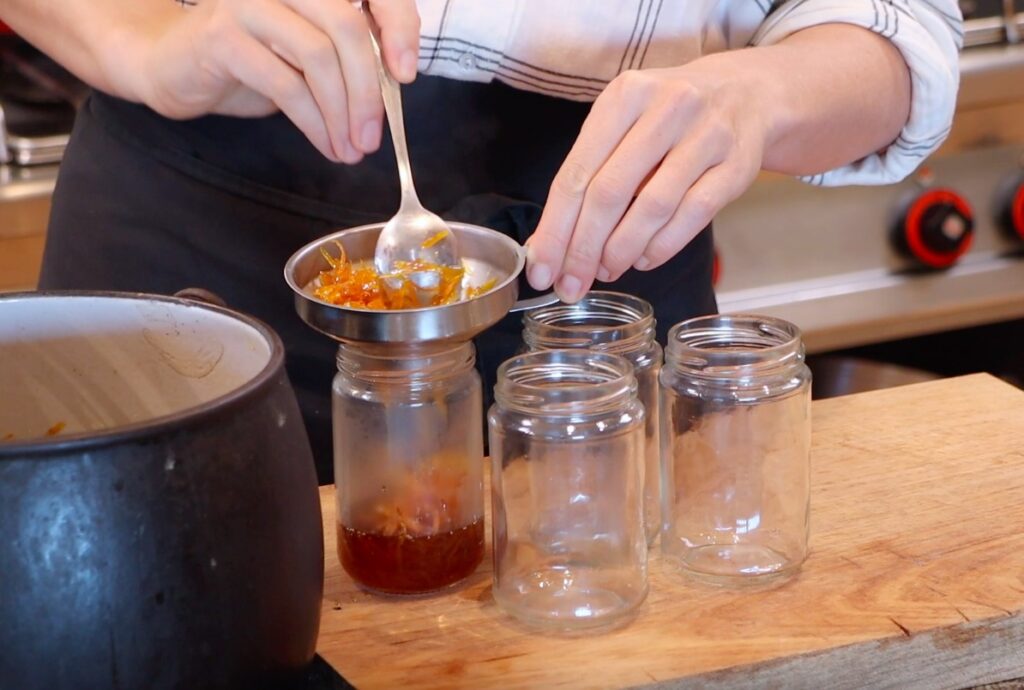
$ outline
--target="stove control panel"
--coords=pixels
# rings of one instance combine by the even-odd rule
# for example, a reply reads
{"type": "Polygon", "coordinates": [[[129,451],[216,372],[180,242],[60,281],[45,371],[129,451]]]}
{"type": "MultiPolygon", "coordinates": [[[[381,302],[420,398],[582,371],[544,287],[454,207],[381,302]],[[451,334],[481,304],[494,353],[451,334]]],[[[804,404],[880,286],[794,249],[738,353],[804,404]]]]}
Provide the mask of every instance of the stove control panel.
{"type": "Polygon", "coordinates": [[[891,186],[813,187],[781,175],[766,175],[715,218],[714,235],[721,268],[716,287],[719,308],[725,313],[754,313],[781,317],[800,326],[809,352],[820,352],[1024,317],[1024,146],[1011,143],[960,150],[931,158],[920,174],[891,186]]]}
{"type": "Polygon", "coordinates": [[[899,252],[912,258],[922,266],[934,269],[950,268],[969,249],[973,239],[974,226],[973,215],[969,204],[959,193],[947,188],[926,189],[908,201],[899,214],[891,235],[892,242],[899,252]]]}
{"type": "Polygon", "coordinates": [[[1019,242],[1024,242],[1024,171],[1020,171],[1008,177],[998,196],[996,211],[998,215],[998,222],[1001,228],[1011,240],[1015,240],[1019,242]]]}

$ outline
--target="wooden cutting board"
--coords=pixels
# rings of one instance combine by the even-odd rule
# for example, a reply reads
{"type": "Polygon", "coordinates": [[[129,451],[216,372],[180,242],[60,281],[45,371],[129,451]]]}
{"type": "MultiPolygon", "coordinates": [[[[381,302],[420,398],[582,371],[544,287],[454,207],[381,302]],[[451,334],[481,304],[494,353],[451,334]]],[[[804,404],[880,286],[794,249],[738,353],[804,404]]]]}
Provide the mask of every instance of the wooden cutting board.
{"type": "Polygon", "coordinates": [[[653,687],[955,688],[1024,675],[1024,392],[987,375],[975,375],[813,402],[812,553],[798,578],[777,589],[759,592],[719,590],[686,583],[652,552],[650,593],[637,618],[627,628],[597,636],[569,638],[531,633],[501,613],[491,598],[489,559],[464,586],[443,596],[412,600],[385,599],[359,591],[340,567],[336,554],[333,486],[321,488],[326,544],[326,585],[318,652],[357,688],[582,688],[653,687]]]}

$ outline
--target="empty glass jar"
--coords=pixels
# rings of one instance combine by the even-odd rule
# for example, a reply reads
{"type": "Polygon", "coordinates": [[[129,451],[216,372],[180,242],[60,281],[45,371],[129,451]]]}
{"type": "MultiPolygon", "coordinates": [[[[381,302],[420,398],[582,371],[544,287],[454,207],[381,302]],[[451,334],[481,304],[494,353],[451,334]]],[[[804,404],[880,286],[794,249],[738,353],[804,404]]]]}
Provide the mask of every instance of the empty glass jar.
{"type": "Polygon", "coordinates": [[[483,419],[480,377],[474,368],[474,347],[469,343],[397,348],[393,345],[341,344],[337,357],[338,371],[333,384],[333,415],[339,558],[344,569],[363,587],[385,593],[406,594],[430,592],[454,584],[474,572],[484,554],[483,470],[483,419]]]}
{"type": "Polygon", "coordinates": [[[585,350],[551,350],[523,354],[507,361],[499,368],[494,403],[488,416],[491,459],[494,566],[493,596],[503,610],[531,625],[564,630],[608,625],[622,620],[641,603],[647,592],[647,548],[642,514],[643,486],[644,411],[636,396],[636,382],[629,361],[616,355],[585,350]]]}
{"type": "Polygon", "coordinates": [[[708,316],[682,322],[670,329],[662,378],[662,438],[665,467],[663,554],[694,577],[717,584],[754,584],[782,578],[795,572],[806,558],[809,526],[810,372],[804,361],[804,349],[798,328],[782,320],[755,316],[708,316]]]}
{"type": "Polygon", "coordinates": [[[523,340],[530,351],[560,348],[588,348],[620,355],[632,362],[637,383],[638,396],[645,409],[644,492],[645,530],[649,546],[654,542],[660,529],[661,470],[660,466],[658,377],[662,364],[662,349],[655,339],[655,322],[652,306],[645,300],[628,294],[605,291],[590,291],[576,304],[560,304],[528,311],[524,318],[523,340]]]}

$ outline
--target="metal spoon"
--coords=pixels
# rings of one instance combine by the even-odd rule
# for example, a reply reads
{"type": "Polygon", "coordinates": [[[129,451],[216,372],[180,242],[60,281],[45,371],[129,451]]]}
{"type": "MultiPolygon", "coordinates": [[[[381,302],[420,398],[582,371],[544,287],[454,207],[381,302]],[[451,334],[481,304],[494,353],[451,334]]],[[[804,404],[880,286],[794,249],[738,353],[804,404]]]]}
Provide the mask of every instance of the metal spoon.
{"type": "MultiPolygon", "coordinates": [[[[462,267],[456,237],[447,224],[437,215],[425,209],[419,200],[414,187],[405,135],[400,88],[385,64],[379,40],[379,28],[368,11],[364,9],[371,29],[371,39],[377,60],[378,75],[386,113],[394,145],[401,186],[401,201],[399,211],[387,223],[379,235],[374,254],[374,267],[383,277],[397,273],[396,261],[418,261],[440,265],[462,267]]],[[[436,270],[437,280],[422,279],[415,281],[417,298],[421,305],[430,305],[440,286],[440,274],[436,270]]]]}

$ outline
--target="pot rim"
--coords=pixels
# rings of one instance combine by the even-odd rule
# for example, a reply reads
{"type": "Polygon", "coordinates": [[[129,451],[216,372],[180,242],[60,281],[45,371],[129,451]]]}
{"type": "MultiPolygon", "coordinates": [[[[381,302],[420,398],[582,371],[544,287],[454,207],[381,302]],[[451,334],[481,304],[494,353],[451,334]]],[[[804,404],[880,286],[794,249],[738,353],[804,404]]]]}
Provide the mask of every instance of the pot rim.
{"type": "Polygon", "coordinates": [[[255,329],[270,345],[270,354],[266,365],[254,376],[236,388],[220,396],[177,412],[130,424],[97,431],[88,431],[54,437],[47,437],[0,443],[0,462],[18,460],[37,455],[66,455],[75,451],[99,448],[109,445],[184,429],[230,411],[259,394],[283,369],[284,347],[279,335],[263,321],[244,313],[192,299],[143,292],[80,290],[39,290],[0,294],[0,303],[20,299],[67,297],[109,298],[163,302],[191,308],[200,308],[233,318],[255,329]]]}

